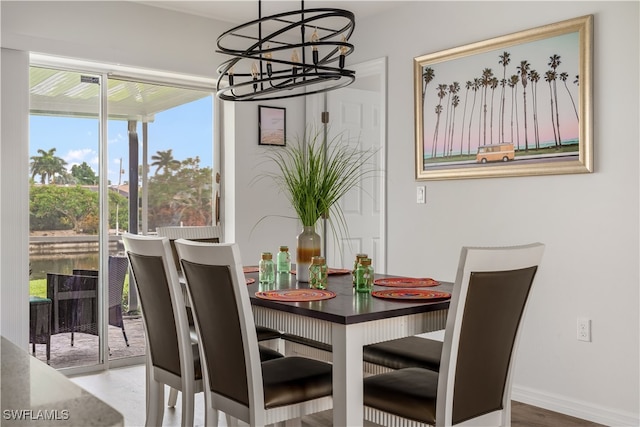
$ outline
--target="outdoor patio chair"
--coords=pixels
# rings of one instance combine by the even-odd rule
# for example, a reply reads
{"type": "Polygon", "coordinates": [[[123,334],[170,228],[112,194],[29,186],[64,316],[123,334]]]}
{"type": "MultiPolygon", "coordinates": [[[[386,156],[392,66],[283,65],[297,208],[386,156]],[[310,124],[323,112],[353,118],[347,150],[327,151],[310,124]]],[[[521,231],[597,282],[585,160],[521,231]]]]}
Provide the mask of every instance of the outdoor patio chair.
{"type": "MultiPolygon", "coordinates": [[[[124,283],[129,264],[126,256],[109,256],[108,267],[109,265],[109,325],[121,328],[127,348],[129,344],[125,329],[122,310],[122,304],[124,283]]],[[[98,276],[98,270],[90,270],[74,269],[72,274],[77,275],[98,276]]]]}
{"type": "Polygon", "coordinates": [[[51,334],[71,333],[71,346],[74,346],[74,336],[76,332],[98,335],[98,278],[94,276],[47,273],[47,298],[52,301],[51,334]]]}
{"type": "Polygon", "coordinates": [[[46,361],[48,365],[50,362],[51,335],[51,309],[52,303],[50,299],[31,295],[30,298],[30,324],[29,341],[32,345],[32,353],[35,357],[36,351],[36,344],[45,344],[46,348],[46,361]]]}

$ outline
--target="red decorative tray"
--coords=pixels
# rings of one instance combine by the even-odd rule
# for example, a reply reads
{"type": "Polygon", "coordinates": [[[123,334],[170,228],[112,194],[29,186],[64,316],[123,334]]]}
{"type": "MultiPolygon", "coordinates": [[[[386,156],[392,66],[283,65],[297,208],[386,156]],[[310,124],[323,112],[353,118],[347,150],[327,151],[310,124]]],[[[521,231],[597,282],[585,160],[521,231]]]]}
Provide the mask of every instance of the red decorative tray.
{"type": "Polygon", "coordinates": [[[431,278],[422,278],[400,277],[395,277],[393,278],[379,278],[374,280],[375,285],[390,287],[400,287],[404,288],[423,287],[427,287],[436,286],[440,284],[439,282],[431,278]]]}
{"type": "Polygon", "coordinates": [[[389,289],[391,290],[373,291],[372,296],[385,299],[406,300],[439,300],[448,299],[451,297],[451,293],[446,292],[418,289],[389,289]]]}
{"type": "Polygon", "coordinates": [[[247,266],[243,267],[243,272],[246,273],[250,273],[259,272],[259,270],[258,266],[247,266]]]}
{"type": "Polygon", "coordinates": [[[246,278],[245,281],[246,279],[246,284],[249,285],[253,283],[255,283],[255,279],[253,278],[246,278]]]}
{"type": "Polygon", "coordinates": [[[290,302],[301,302],[316,301],[334,298],[336,295],[334,292],[326,290],[310,289],[279,289],[281,290],[261,291],[255,293],[256,297],[263,299],[290,302]]]}

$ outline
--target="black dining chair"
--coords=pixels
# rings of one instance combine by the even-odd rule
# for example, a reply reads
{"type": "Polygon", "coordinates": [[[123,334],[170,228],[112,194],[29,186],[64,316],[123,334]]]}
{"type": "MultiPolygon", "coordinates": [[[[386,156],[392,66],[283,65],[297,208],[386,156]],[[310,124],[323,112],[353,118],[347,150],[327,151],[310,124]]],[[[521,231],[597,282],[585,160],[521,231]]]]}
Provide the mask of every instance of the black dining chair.
{"type": "MultiPolygon", "coordinates": [[[[252,426],[262,426],[287,420],[298,419],[304,415],[332,409],[332,367],[328,363],[301,357],[287,357],[261,362],[259,355],[257,335],[248,292],[240,259],[240,252],[237,244],[208,244],[180,239],[175,242],[188,288],[200,344],[201,359],[205,367],[204,371],[207,412],[220,410],[227,415],[227,425],[237,425],[231,417],[248,423],[252,426]]],[[[212,414],[204,417],[211,419],[216,416],[212,414]]]]}
{"type": "Polygon", "coordinates": [[[374,366],[367,369],[375,373],[406,368],[417,367],[439,372],[443,341],[415,335],[368,345],[363,347],[363,361],[374,366]],[[384,369],[375,369],[380,366],[384,369]]]}
{"type": "Polygon", "coordinates": [[[164,413],[164,395],[165,385],[182,392],[182,426],[192,426],[194,422],[194,409],[195,393],[203,391],[202,372],[197,343],[193,343],[190,337],[185,301],[180,286],[168,239],[164,238],[124,234],[123,241],[130,264],[133,280],[139,295],[147,341],[146,364],[146,418],[145,425],[149,427],[162,425],[164,413]]]}
{"type": "MultiPolygon", "coordinates": [[[[219,243],[222,236],[222,228],[218,225],[212,226],[166,226],[156,227],[156,232],[159,237],[165,237],[169,239],[172,255],[179,277],[183,275],[175,244],[176,239],[185,239],[202,242],[211,243],[219,243]]],[[[282,332],[273,329],[259,326],[257,328],[258,340],[265,345],[260,346],[261,359],[266,360],[283,356],[278,350],[284,350],[280,342],[282,337],[282,332]]],[[[191,310],[191,307],[187,306],[187,316],[189,321],[191,337],[193,342],[197,342],[197,336],[191,310]]],[[[167,404],[170,408],[176,405],[178,397],[178,390],[170,388],[167,404]]]]}
{"type": "Polygon", "coordinates": [[[365,419],[383,425],[399,425],[403,422],[410,422],[414,425],[451,426],[466,422],[470,425],[510,426],[511,422],[511,385],[513,364],[517,351],[518,333],[523,320],[529,294],[544,252],[544,245],[537,243],[528,245],[503,248],[463,248],[453,289],[438,371],[414,367],[401,369],[364,378],[365,419]]]}

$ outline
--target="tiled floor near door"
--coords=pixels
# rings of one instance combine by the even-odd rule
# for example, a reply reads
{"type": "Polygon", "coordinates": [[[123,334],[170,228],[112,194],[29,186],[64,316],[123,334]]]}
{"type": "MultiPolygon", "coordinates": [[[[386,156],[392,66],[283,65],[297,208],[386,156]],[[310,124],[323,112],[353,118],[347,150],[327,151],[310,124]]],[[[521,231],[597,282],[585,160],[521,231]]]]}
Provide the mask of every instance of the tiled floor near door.
{"type": "MultiPolygon", "coordinates": [[[[103,400],[118,410],[124,415],[126,427],[139,427],[144,426],[145,414],[145,369],[142,365],[130,367],[113,369],[102,373],[75,377],[71,378],[74,382],[103,400]]],[[[512,427],[596,427],[600,425],[586,421],[516,402],[513,402],[512,419],[512,427]]],[[[331,426],[332,415],[330,410],[316,415],[304,417],[302,423],[303,427],[318,427],[331,426]]],[[[176,408],[165,408],[165,412],[163,426],[180,426],[181,416],[179,399],[176,408]]],[[[196,396],[195,426],[204,426],[204,401],[202,393],[196,396]]],[[[226,426],[225,420],[221,418],[219,426],[226,426]]],[[[364,423],[368,427],[372,427],[377,425],[370,423],[364,423]]],[[[165,399],[169,394],[167,389],[165,399]]]]}

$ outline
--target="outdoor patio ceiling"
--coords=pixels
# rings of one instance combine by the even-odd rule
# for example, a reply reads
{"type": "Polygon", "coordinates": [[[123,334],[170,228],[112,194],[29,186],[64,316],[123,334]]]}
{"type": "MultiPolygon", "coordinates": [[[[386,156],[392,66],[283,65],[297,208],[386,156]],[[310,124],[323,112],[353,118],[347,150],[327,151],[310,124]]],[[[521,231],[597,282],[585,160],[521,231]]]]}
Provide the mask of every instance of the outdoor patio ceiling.
{"type": "MultiPolygon", "coordinates": [[[[97,75],[89,73],[85,74],[47,68],[31,67],[30,72],[30,114],[72,117],[97,117],[100,86],[91,79],[97,75]]],[[[205,91],[186,89],[179,87],[175,87],[116,79],[108,79],[108,109],[109,119],[122,120],[131,120],[143,122],[153,122],[157,113],[200,99],[210,95],[205,91]]]]}

